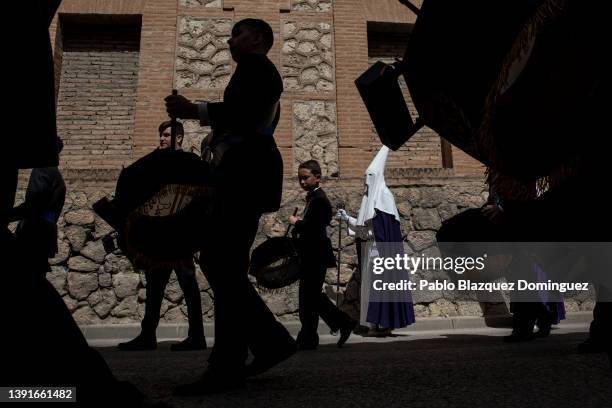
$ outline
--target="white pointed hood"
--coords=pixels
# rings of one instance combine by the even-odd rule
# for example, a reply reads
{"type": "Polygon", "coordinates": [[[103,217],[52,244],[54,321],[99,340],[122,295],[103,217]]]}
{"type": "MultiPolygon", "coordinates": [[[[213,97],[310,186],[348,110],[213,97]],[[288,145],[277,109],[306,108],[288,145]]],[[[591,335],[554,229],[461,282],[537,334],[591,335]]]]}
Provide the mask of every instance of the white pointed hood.
{"type": "Polygon", "coordinates": [[[357,219],[357,225],[364,226],[365,222],[373,218],[376,214],[376,210],[392,215],[400,222],[400,219],[393,195],[385,183],[384,173],[389,149],[386,145],[382,147],[377,154],[366,170],[365,175],[365,182],[367,186],[367,192],[363,197],[362,202],[357,219]]]}

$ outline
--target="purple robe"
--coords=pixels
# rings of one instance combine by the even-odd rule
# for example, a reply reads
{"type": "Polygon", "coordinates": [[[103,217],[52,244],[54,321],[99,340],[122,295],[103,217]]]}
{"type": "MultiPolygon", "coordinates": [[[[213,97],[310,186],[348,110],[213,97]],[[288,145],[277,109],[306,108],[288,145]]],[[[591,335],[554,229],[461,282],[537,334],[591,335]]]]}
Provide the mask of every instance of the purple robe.
{"type": "MultiPolygon", "coordinates": [[[[548,311],[552,313],[552,324],[559,324],[562,319],[563,321],[566,317],[566,313],[563,300],[559,301],[552,301],[550,298],[550,294],[546,291],[540,291],[539,296],[542,302],[548,311]]],[[[533,268],[538,282],[547,282],[547,275],[538,265],[534,263],[533,268]]]]}
{"type": "MultiPolygon", "coordinates": [[[[392,329],[405,327],[415,322],[415,318],[413,305],[409,292],[402,292],[400,301],[377,302],[369,301],[368,306],[366,321],[378,325],[379,327],[392,329]]],[[[376,242],[393,243],[397,243],[397,246],[379,248],[380,255],[385,257],[390,256],[394,256],[398,253],[403,254],[403,241],[401,233],[400,224],[393,215],[381,212],[377,210],[377,214],[372,220],[373,231],[376,242]]]]}

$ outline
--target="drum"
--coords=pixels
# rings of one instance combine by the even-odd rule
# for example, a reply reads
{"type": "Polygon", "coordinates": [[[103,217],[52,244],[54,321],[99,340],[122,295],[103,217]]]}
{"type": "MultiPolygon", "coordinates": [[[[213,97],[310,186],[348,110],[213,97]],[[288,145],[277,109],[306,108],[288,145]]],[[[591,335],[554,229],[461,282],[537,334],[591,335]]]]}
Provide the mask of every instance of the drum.
{"type": "Polygon", "coordinates": [[[255,277],[258,285],[266,289],[279,289],[291,285],[299,279],[300,269],[300,261],[292,238],[287,236],[270,238],[254,249],[251,255],[249,271],[249,275],[255,277]]]}
{"type": "Polygon", "coordinates": [[[378,61],[356,79],[355,83],[380,138],[383,144],[393,150],[397,150],[422,127],[422,123],[413,121],[400,87],[398,80],[400,71],[393,66],[378,61]]]}
{"type": "MultiPolygon", "coordinates": [[[[450,142],[484,164],[513,177],[532,180],[544,176],[576,155],[592,155],[607,150],[602,146],[610,141],[596,130],[607,126],[606,97],[609,86],[609,65],[605,59],[609,26],[604,19],[607,14],[603,8],[606,3],[577,0],[425,0],[412,30],[402,64],[398,66],[404,76],[419,117],[413,122],[428,126],[450,142]]],[[[377,129],[402,130],[381,132],[382,143],[393,147],[404,142],[412,120],[405,112],[403,118],[390,119],[367,106],[377,129]]],[[[376,105],[394,104],[391,108],[385,106],[384,112],[404,112],[406,103],[392,95],[376,105]]]]}
{"type": "Polygon", "coordinates": [[[114,200],[102,199],[93,206],[95,211],[120,233],[118,241],[122,250],[136,267],[148,269],[190,262],[194,253],[201,249],[206,237],[208,221],[212,208],[212,195],[211,178],[208,164],[192,153],[167,149],[158,149],[122,170],[117,183],[114,200]]]}

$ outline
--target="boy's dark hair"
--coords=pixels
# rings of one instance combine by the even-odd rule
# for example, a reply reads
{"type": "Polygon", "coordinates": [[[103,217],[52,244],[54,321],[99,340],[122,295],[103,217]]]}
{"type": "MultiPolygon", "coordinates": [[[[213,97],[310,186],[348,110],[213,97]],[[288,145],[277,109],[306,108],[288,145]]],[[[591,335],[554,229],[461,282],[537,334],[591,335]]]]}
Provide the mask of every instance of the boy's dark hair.
{"type": "MultiPolygon", "coordinates": [[[[171,126],[172,122],[170,120],[166,121],[165,121],[160,124],[158,129],[160,137],[165,129],[171,126]]],[[[176,126],[176,132],[177,136],[184,136],[184,128],[182,123],[177,121],[176,126]]]]}
{"type": "Polygon", "coordinates": [[[234,29],[240,26],[245,25],[253,29],[262,36],[264,46],[267,53],[272,47],[274,42],[274,38],[273,31],[271,27],[268,23],[263,20],[259,19],[248,18],[239,21],[234,25],[234,29]]]}
{"type": "Polygon", "coordinates": [[[305,162],[304,162],[299,165],[298,170],[303,168],[309,170],[314,176],[318,176],[320,177],[322,173],[320,165],[317,160],[309,160],[305,162]]]}

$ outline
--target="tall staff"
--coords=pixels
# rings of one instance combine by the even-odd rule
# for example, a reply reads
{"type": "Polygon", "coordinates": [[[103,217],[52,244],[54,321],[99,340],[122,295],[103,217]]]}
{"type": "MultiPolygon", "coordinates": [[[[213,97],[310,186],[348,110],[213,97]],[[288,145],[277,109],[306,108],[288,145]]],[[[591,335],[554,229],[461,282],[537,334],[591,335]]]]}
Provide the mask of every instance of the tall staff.
{"type": "MultiPolygon", "coordinates": [[[[171,150],[176,150],[176,146],[177,126],[176,127],[177,123],[176,117],[171,117],[171,150]]],[[[172,95],[174,96],[178,95],[178,91],[175,89],[172,90],[172,95]]]]}
{"type": "MultiPolygon", "coordinates": [[[[337,267],[337,276],[336,304],[338,307],[339,303],[340,281],[341,260],[342,240],[342,220],[337,220],[339,221],[338,244],[337,267]]],[[[339,201],[337,208],[339,210],[344,208],[344,203],[339,201]]]]}

